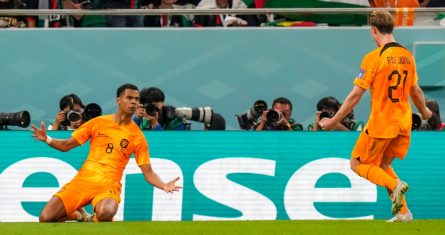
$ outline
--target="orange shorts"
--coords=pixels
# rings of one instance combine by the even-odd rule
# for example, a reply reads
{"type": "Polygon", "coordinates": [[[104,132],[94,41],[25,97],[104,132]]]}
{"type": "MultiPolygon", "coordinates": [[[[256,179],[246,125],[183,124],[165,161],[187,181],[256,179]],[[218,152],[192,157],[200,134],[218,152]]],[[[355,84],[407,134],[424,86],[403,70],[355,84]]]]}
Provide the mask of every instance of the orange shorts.
{"type": "Polygon", "coordinates": [[[361,163],[373,165],[380,166],[383,157],[391,157],[398,158],[403,160],[408,151],[410,143],[410,136],[404,136],[400,135],[394,138],[374,138],[369,136],[366,131],[362,131],[353,149],[351,157],[354,158],[359,158],[361,163]]]}
{"type": "Polygon", "coordinates": [[[67,215],[84,206],[91,203],[94,207],[100,201],[105,198],[113,198],[119,205],[121,198],[120,200],[121,187],[120,183],[102,184],[94,183],[87,181],[79,179],[74,179],[65,185],[54,195],[60,198],[64,204],[67,215]]]}

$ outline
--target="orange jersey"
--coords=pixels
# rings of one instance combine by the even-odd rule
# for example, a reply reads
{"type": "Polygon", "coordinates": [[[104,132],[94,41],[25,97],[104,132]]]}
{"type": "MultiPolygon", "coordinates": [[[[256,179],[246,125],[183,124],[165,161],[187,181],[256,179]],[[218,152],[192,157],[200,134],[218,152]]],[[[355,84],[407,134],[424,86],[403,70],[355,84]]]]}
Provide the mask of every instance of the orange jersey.
{"type": "Polygon", "coordinates": [[[411,26],[414,24],[415,16],[413,9],[414,8],[418,8],[419,4],[418,0],[374,0],[370,2],[370,6],[376,8],[397,8],[395,14],[394,13],[395,19],[395,25],[398,26],[411,26]]]}
{"type": "Polygon", "coordinates": [[[414,58],[409,51],[398,43],[393,42],[378,48],[367,54],[362,61],[360,72],[357,78],[355,79],[354,84],[364,89],[370,88],[371,98],[371,113],[367,124],[364,129],[368,132],[369,136],[376,138],[393,138],[399,135],[409,136],[411,131],[412,113],[409,97],[410,88],[416,85],[418,80],[414,58]]]}
{"type": "Polygon", "coordinates": [[[142,132],[137,125],[133,122],[127,125],[119,125],[112,120],[113,115],[105,115],[93,119],[83,124],[82,126],[72,133],[72,137],[78,141],[78,143],[83,144],[91,138],[90,145],[90,149],[88,157],[74,179],[86,179],[95,183],[120,183],[123,172],[130,158],[131,154],[135,153],[136,161],[139,166],[150,163],[148,148],[148,144],[142,132]]]}

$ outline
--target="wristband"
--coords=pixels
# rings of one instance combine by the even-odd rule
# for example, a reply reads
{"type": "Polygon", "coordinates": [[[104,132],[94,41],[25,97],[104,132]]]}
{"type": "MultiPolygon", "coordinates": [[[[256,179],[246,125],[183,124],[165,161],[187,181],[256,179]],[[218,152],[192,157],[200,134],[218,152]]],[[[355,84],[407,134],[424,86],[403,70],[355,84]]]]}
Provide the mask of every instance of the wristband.
{"type": "Polygon", "coordinates": [[[52,142],[52,138],[48,135],[47,136],[45,141],[48,145],[52,142]]]}

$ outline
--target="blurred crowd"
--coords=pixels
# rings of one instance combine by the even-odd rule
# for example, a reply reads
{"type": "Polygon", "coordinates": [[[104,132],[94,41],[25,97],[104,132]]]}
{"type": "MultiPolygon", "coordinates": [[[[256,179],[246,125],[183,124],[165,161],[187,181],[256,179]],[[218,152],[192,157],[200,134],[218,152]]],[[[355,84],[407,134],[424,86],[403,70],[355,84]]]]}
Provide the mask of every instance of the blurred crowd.
{"type": "MultiPolygon", "coordinates": [[[[12,27],[16,28],[37,27],[51,28],[66,27],[238,27],[275,26],[280,27],[328,25],[332,26],[343,25],[367,25],[367,14],[330,14],[294,15],[290,14],[248,15],[220,14],[222,15],[133,15],[128,16],[122,15],[75,15],[23,16],[0,16],[0,28],[12,27]]],[[[145,9],[149,11],[153,9],[236,9],[259,8],[345,8],[368,7],[379,7],[383,8],[392,7],[401,8],[396,13],[397,25],[423,25],[440,24],[445,15],[439,13],[425,17],[415,15],[412,9],[420,7],[445,7],[445,0],[405,0],[401,1],[393,0],[334,0],[330,1],[316,0],[143,0],[139,1],[133,0],[0,0],[0,9],[86,9],[90,10],[105,9],[145,9]]]]}

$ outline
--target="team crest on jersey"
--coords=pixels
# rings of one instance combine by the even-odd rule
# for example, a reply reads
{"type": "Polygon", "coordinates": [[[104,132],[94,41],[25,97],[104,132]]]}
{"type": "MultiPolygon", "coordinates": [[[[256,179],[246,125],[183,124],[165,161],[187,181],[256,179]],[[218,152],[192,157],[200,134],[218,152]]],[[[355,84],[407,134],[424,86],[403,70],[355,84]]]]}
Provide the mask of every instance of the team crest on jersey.
{"type": "Polygon", "coordinates": [[[365,70],[361,69],[359,71],[358,78],[361,79],[362,79],[365,73],[365,70]]]}
{"type": "Polygon", "coordinates": [[[122,139],[120,143],[121,151],[122,152],[124,152],[127,147],[128,147],[129,143],[130,142],[126,139],[122,139]]]}

